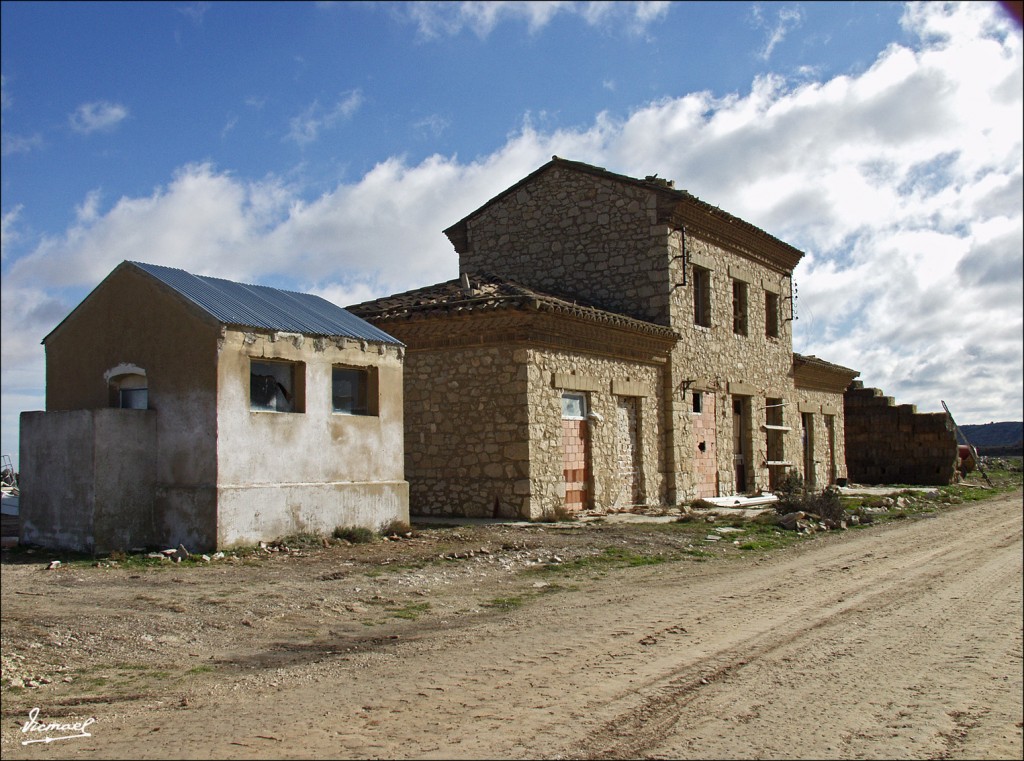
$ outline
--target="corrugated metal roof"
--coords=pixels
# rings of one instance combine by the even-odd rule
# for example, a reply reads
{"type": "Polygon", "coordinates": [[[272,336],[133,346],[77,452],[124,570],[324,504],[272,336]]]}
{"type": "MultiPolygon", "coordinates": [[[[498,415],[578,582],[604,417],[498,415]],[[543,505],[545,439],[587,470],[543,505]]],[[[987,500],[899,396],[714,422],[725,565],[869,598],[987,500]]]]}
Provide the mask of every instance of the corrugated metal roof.
{"type": "Polygon", "coordinates": [[[219,278],[194,275],[179,269],[138,262],[129,262],[164,283],[224,324],[235,326],[296,333],[314,336],[341,336],[361,340],[400,345],[400,341],[362,319],[318,296],[283,290],[266,286],[243,284],[219,278]]]}

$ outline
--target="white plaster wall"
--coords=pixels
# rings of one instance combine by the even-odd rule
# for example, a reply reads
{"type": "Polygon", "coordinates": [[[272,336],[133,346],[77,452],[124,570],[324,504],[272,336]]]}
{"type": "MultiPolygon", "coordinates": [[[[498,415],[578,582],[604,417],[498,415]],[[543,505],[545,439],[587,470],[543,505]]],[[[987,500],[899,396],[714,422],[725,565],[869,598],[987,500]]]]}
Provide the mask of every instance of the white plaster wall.
{"type": "Polygon", "coordinates": [[[402,385],[404,351],[399,347],[348,340],[313,339],[289,334],[246,333],[227,329],[222,339],[218,363],[217,466],[218,544],[223,546],[269,539],[300,532],[327,532],[340,525],[377,528],[394,520],[408,520],[408,485],[404,479],[402,385]],[[304,369],[304,411],[286,413],[249,410],[249,358],[299,361],[304,369]],[[331,407],[331,373],[334,365],[376,368],[379,394],[379,415],[364,416],[333,413],[331,407]]]}

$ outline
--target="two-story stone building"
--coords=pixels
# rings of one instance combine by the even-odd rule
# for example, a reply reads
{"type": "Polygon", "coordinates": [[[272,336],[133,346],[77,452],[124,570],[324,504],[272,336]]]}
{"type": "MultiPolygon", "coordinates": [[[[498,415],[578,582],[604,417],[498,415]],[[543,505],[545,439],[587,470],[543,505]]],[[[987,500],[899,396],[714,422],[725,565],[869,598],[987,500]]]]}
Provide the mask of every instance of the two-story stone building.
{"type": "Polygon", "coordinates": [[[700,497],[750,493],[769,489],[791,468],[819,488],[845,475],[842,393],[857,372],[810,357],[794,359],[792,348],[793,269],[803,254],[792,246],[657,177],[635,179],[586,164],[555,158],[444,231],[460,255],[460,278],[347,308],[407,344],[405,383],[406,467],[413,513],[511,516],[538,519],[562,509],[680,503],[700,497]]]}

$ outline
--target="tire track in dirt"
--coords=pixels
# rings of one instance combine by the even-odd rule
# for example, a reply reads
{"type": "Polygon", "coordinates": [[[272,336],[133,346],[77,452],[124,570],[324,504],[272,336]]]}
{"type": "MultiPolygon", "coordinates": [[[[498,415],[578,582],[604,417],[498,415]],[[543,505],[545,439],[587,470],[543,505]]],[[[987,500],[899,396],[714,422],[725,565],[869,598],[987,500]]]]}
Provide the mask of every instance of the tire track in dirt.
{"type": "MultiPolygon", "coordinates": [[[[347,757],[351,758],[804,757],[962,757],[1002,748],[1009,757],[1020,756],[1020,737],[1003,737],[1020,713],[1021,520],[1019,495],[933,518],[816,539],[784,552],[711,565],[681,563],[631,569],[533,597],[523,608],[461,619],[456,615],[427,620],[384,647],[237,675],[189,694],[188,704],[144,707],[122,721],[106,720],[92,745],[69,748],[76,756],[142,758],[347,757]],[[1000,679],[1015,670],[1017,682],[1000,679]],[[1005,698],[1016,688],[1017,702],[1005,698]]],[[[509,594],[507,586],[480,588],[480,597],[509,594]]]]}
{"type": "MultiPolygon", "coordinates": [[[[828,654],[829,644],[842,639],[844,632],[856,618],[886,621],[887,646],[871,657],[884,660],[870,666],[896,669],[888,652],[897,653],[896,660],[927,654],[928,630],[944,630],[965,615],[963,600],[976,601],[975,607],[985,609],[965,617],[971,622],[986,618],[980,614],[1005,605],[999,619],[1005,623],[1020,617],[1020,517],[983,526],[955,539],[953,546],[916,549],[888,564],[883,588],[836,599],[807,620],[803,610],[785,629],[751,637],[709,659],[688,664],[645,690],[646,694],[640,705],[609,720],[584,743],[564,755],[575,758],[598,757],[638,757],[652,752],[655,757],[709,756],[706,744],[698,749],[679,744],[666,746],[663,741],[688,721],[700,721],[696,703],[713,704],[708,694],[721,689],[723,683],[748,681],[743,672],[757,670],[769,662],[773,668],[798,660],[801,652],[811,651],[816,662],[842,661],[842,650],[828,654]],[[967,572],[952,569],[989,551],[984,547],[1003,551],[982,560],[980,566],[967,572]],[[936,590],[941,581],[960,594],[940,593],[936,605],[936,590]],[[994,590],[1004,591],[999,603],[983,603],[994,590]]],[[[817,749],[821,754],[831,750],[840,757],[856,757],[852,733],[847,743],[835,738],[832,745],[817,749]]],[[[972,711],[951,711],[949,717],[977,715],[977,706],[972,711]]],[[[793,755],[791,745],[776,749],[780,757],[793,755]]],[[[876,713],[867,724],[885,724],[884,717],[876,713]]],[[[865,638],[855,639],[843,645],[864,647],[865,638]]],[[[935,658],[924,657],[926,667],[940,667],[935,658]]],[[[991,632],[992,622],[984,619],[981,629],[991,632]]],[[[1019,649],[1019,637],[1016,645],[1009,640],[1007,650],[1019,649]]],[[[952,729],[946,734],[953,738],[961,735],[952,729]]],[[[765,754],[763,746],[751,752],[765,754]]],[[[940,746],[934,752],[943,753],[946,749],[940,746]]]]}

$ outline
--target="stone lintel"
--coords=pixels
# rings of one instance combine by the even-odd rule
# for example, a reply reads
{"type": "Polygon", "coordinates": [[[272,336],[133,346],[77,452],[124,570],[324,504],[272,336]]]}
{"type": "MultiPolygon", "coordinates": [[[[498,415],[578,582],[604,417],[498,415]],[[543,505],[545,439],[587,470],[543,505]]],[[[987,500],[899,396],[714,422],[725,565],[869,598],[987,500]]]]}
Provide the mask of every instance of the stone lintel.
{"type": "Polygon", "coordinates": [[[640,397],[647,397],[652,395],[651,390],[642,382],[613,379],[611,383],[611,390],[612,394],[617,396],[640,397]]]}
{"type": "Polygon", "coordinates": [[[748,284],[753,284],[755,280],[751,272],[745,268],[734,265],[728,265],[728,273],[731,278],[744,282],[748,284]]]}
{"type": "Polygon", "coordinates": [[[728,393],[735,395],[754,396],[758,394],[758,390],[753,386],[749,384],[741,382],[734,382],[730,381],[728,384],[728,393]]]}
{"type": "Polygon", "coordinates": [[[714,270],[714,260],[710,257],[696,253],[690,253],[688,256],[690,262],[694,265],[709,270],[714,270]]]}
{"type": "Polygon", "coordinates": [[[602,390],[603,386],[599,379],[592,376],[588,376],[576,375],[568,373],[554,373],[552,380],[553,387],[568,390],[597,392],[602,390]]]}

